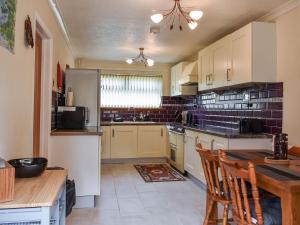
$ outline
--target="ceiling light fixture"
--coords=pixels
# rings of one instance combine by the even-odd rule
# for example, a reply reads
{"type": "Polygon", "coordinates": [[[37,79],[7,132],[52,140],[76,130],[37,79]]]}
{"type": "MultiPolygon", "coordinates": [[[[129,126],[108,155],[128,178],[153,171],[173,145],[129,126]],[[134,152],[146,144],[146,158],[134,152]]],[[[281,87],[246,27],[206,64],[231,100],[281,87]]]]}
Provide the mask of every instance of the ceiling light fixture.
{"type": "Polygon", "coordinates": [[[139,48],[140,54],[135,58],[128,59],[125,61],[129,64],[136,63],[145,64],[143,65],[148,66],[150,67],[154,65],[154,60],[151,59],[146,57],[144,54],[144,48],[139,48]]]}
{"type": "Polygon", "coordinates": [[[172,9],[168,11],[164,11],[164,13],[158,13],[151,16],[151,20],[155,23],[159,23],[164,20],[168,18],[172,19],[171,20],[170,30],[173,30],[174,26],[174,22],[177,16],[179,23],[179,28],[181,32],[183,29],[181,22],[181,18],[182,18],[186,21],[188,25],[191,30],[194,30],[198,25],[197,21],[201,19],[203,15],[203,12],[199,10],[193,10],[189,12],[185,11],[182,7],[180,3],[180,0],[174,0],[175,3],[172,9]]]}

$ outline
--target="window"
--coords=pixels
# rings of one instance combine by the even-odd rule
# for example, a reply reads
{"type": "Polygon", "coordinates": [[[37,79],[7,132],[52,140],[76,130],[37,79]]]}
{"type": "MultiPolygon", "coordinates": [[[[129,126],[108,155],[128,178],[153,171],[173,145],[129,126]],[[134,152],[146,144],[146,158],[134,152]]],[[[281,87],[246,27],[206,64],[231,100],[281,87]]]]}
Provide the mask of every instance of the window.
{"type": "Polygon", "coordinates": [[[156,108],[160,107],[161,102],[162,90],[162,76],[123,75],[101,75],[101,107],[113,107],[126,108],[130,107],[141,108],[156,108]]]}

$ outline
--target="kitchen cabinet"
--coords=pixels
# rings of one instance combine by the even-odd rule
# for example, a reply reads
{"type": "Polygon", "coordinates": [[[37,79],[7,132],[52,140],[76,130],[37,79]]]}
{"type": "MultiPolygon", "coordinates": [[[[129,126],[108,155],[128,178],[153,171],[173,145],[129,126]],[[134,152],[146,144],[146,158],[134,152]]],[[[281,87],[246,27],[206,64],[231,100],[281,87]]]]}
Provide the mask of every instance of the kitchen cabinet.
{"type": "Polygon", "coordinates": [[[101,171],[100,163],[101,157],[99,149],[101,148],[101,140],[98,135],[85,135],[81,136],[71,135],[67,136],[51,136],[49,144],[48,159],[48,163],[50,167],[61,167],[67,169],[69,179],[73,179],[76,184],[76,207],[94,207],[95,201],[94,196],[100,196],[100,185],[101,171]]]}
{"type": "Polygon", "coordinates": [[[198,90],[200,91],[217,88],[255,82],[276,82],[276,37],[275,24],[271,23],[253,22],[221,39],[199,52],[198,62],[199,68],[199,81],[198,90]]]}
{"type": "Polygon", "coordinates": [[[199,142],[198,132],[188,131],[186,131],[184,141],[184,168],[186,171],[197,179],[204,183],[205,183],[205,177],[201,161],[199,154],[196,150],[196,146],[199,142]]]}
{"type": "Polygon", "coordinates": [[[138,155],[138,134],[137,136],[138,131],[138,127],[136,126],[112,126],[111,129],[111,158],[136,158],[138,155]]]}
{"type": "Polygon", "coordinates": [[[165,127],[163,126],[152,126],[146,125],[148,126],[139,126],[138,129],[138,157],[164,157],[166,154],[166,134],[165,127]]]}
{"type": "Polygon", "coordinates": [[[199,70],[198,78],[199,86],[198,84],[199,90],[199,91],[211,88],[212,84],[213,84],[212,79],[213,72],[212,65],[212,61],[213,61],[210,47],[207,47],[199,53],[198,60],[198,72],[199,70]]]}
{"type": "Polygon", "coordinates": [[[234,85],[243,83],[254,82],[276,82],[276,28],[275,24],[271,23],[253,22],[233,33],[232,33],[230,38],[231,42],[231,70],[229,76],[229,85],[234,85]]]}
{"type": "Polygon", "coordinates": [[[41,176],[28,179],[18,179],[15,190],[16,194],[14,200],[0,204],[0,224],[3,225],[54,225],[66,225],[66,181],[67,171],[45,171],[41,176]]]}
{"type": "Polygon", "coordinates": [[[272,145],[272,138],[233,138],[235,139],[225,138],[221,137],[200,132],[196,131],[186,130],[185,134],[184,149],[184,167],[187,172],[205,184],[206,182],[204,172],[202,166],[201,159],[196,149],[196,144],[201,144],[204,149],[213,150],[222,150],[237,149],[241,150],[243,149],[247,150],[252,149],[271,149],[272,145]]]}
{"type": "Polygon", "coordinates": [[[198,66],[200,68],[199,73],[199,90],[213,89],[214,88],[220,87],[226,83],[227,79],[227,75],[229,70],[230,58],[230,51],[229,40],[227,36],[212,45],[206,48],[199,53],[198,66]]]}
{"type": "Polygon", "coordinates": [[[111,127],[109,126],[105,126],[101,129],[103,129],[103,133],[102,137],[99,137],[102,139],[101,146],[101,158],[103,159],[107,159],[111,158],[111,147],[110,149],[111,141],[111,127]]]}
{"type": "Polygon", "coordinates": [[[188,62],[181,62],[171,68],[171,80],[170,85],[171,83],[170,91],[171,89],[171,96],[175,96],[183,94],[182,93],[181,89],[180,80],[181,80],[183,71],[185,66],[188,65],[188,62]]]}

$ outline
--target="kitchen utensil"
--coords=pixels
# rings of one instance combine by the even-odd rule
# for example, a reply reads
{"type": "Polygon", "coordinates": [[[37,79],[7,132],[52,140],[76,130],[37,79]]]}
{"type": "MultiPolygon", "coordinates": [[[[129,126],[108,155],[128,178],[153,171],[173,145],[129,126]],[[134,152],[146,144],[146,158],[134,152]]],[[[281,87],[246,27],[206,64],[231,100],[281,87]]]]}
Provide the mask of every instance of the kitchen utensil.
{"type": "Polygon", "coordinates": [[[20,158],[22,159],[17,159],[9,160],[8,163],[12,165],[15,169],[15,174],[17,178],[29,178],[39,176],[42,174],[47,167],[48,161],[46,158],[20,158]]]}

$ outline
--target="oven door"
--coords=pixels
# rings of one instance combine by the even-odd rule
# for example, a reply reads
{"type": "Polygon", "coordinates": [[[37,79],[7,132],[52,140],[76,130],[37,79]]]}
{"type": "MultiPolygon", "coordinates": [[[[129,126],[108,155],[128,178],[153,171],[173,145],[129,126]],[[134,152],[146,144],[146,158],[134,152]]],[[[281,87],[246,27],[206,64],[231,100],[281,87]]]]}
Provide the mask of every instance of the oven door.
{"type": "Polygon", "coordinates": [[[173,165],[173,163],[176,164],[177,154],[177,146],[170,143],[170,160],[173,165]]]}

